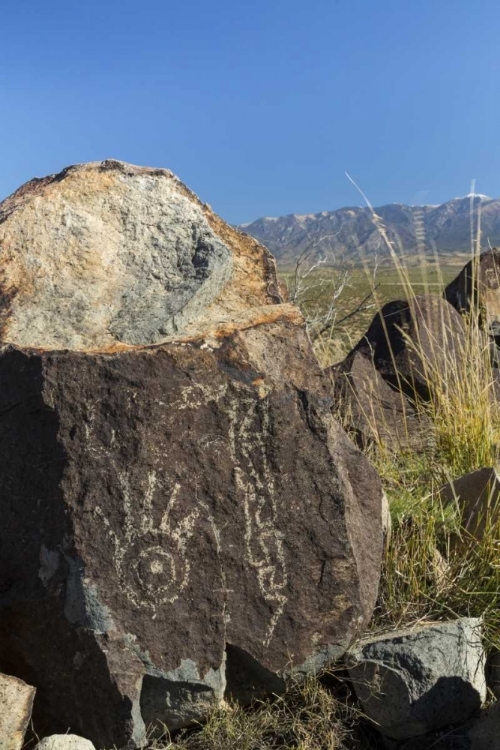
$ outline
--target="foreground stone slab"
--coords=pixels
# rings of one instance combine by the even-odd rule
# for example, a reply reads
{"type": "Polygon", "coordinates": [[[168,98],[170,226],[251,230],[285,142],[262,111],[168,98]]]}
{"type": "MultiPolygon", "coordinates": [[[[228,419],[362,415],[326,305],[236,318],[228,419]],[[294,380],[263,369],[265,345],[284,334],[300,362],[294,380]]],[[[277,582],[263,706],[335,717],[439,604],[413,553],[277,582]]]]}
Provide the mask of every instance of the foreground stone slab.
{"type": "Polygon", "coordinates": [[[66,734],[62,735],[53,735],[42,740],[36,746],[35,750],[95,750],[94,745],[89,741],[76,735],[70,734],[66,734]]]}
{"type": "Polygon", "coordinates": [[[34,698],[36,689],[21,680],[11,676],[0,674],[0,750],[21,750],[24,743],[24,736],[30,722],[34,698]]]}
{"type": "Polygon", "coordinates": [[[464,618],[451,622],[422,626],[410,631],[403,631],[365,640],[356,645],[348,654],[349,673],[366,715],[376,724],[382,733],[390,738],[400,740],[422,735],[445,726],[463,723],[474,711],[478,710],[486,698],[486,685],[484,669],[485,658],[481,638],[481,621],[473,618],[464,618]]]}
{"type": "Polygon", "coordinates": [[[38,685],[35,713],[46,734],[71,729],[102,747],[141,745],[148,727],[164,723],[172,730],[202,717],[226,695],[244,700],[281,689],[289,676],[310,674],[340,656],[370,619],[377,595],[382,549],[381,488],[377,474],[333,419],[331,387],[315,360],[300,312],[291,305],[281,304],[273,261],[263,247],[222,223],[169,173],[105,163],[75,168],[25,188],[4,205],[3,251],[14,267],[36,257],[48,283],[35,279],[7,299],[0,367],[0,662],[38,685]],[[93,283],[92,304],[72,309],[79,299],[81,258],[86,283],[93,283]],[[25,226],[39,216],[43,241],[25,226]],[[50,259],[61,234],[70,245],[58,244],[59,265],[50,259]],[[97,246],[84,221],[92,228],[104,226],[97,246]],[[49,289],[63,289],[64,311],[49,289]],[[115,295],[112,265],[117,265],[120,293],[115,295]],[[148,216],[160,234],[151,236],[148,216]]]}

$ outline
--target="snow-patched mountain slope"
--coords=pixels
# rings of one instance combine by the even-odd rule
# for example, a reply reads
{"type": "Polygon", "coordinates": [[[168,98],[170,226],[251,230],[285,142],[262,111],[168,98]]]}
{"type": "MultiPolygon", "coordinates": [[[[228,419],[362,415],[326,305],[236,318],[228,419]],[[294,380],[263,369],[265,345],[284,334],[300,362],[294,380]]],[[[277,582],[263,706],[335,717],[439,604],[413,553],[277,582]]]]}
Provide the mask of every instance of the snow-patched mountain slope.
{"type": "MultiPolygon", "coordinates": [[[[396,250],[406,253],[450,253],[468,251],[471,246],[471,215],[475,234],[479,215],[484,246],[500,244],[500,200],[474,194],[461,198],[457,198],[437,206],[412,206],[396,203],[374,209],[396,250]]],[[[280,217],[263,217],[240,228],[266,245],[281,262],[295,261],[308,246],[321,253],[333,253],[337,259],[341,257],[355,261],[363,257],[370,258],[376,253],[380,258],[389,254],[387,246],[381,239],[379,229],[370,209],[366,207],[349,207],[331,211],[302,215],[292,214],[280,217]]]]}

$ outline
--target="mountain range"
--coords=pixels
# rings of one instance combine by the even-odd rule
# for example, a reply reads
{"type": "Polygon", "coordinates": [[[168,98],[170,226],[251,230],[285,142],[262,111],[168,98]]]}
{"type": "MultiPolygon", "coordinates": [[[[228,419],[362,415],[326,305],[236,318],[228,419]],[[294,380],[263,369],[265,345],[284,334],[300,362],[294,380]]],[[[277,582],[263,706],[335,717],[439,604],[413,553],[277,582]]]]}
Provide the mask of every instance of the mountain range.
{"type": "Polygon", "coordinates": [[[388,238],[397,252],[409,256],[435,255],[446,256],[471,251],[471,231],[476,238],[479,223],[481,230],[481,243],[484,248],[500,244],[500,200],[475,194],[460,198],[456,198],[439,205],[412,206],[396,203],[374,208],[375,217],[369,207],[347,207],[336,210],[304,215],[292,214],[276,218],[264,217],[248,224],[242,224],[239,228],[257,239],[269,248],[281,264],[295,263],[302,253],[309,250],[336,261],[340,259],[354,263],[364,260],[389,257],[390,252],[386,242],[382,239],[379,227],[384,227],[388,238]]]}

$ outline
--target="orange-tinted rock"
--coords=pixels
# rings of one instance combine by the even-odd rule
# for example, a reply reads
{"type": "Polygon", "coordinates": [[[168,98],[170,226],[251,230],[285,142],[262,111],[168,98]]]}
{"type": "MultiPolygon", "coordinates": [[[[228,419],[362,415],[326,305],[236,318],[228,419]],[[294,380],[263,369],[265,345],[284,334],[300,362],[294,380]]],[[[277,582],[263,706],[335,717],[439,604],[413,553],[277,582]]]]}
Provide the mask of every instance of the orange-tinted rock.
{"type": "Polygon", "coordinates": [[[16,678],[8,675],[0,674],[0,750],[21,750],[24,744],[24,737],[30,721],[34,697],[36,692],[35,688],[16,678]]]}

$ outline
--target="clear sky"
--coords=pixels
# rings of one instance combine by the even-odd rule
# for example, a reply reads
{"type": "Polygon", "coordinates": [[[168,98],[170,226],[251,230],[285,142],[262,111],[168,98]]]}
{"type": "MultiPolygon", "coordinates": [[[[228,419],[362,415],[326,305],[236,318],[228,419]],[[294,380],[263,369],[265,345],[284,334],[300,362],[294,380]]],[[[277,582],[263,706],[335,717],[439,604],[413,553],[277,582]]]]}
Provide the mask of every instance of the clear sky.
{"type": "Polygon", "coordinates": [[[469,192],[471,179],[476,178],[478,192],[500,197],[500,0],[229,0],[24,0],[2,3],[0,27],[0,199],[31,177],[55,172],[70,164],[113,157],[141,165],[168,167],[226,219],[237,224],[264,215],[317,212],[362,202],[344,173],[349,172],[375,205],[393,202],[438,203],[469,192]]]}

